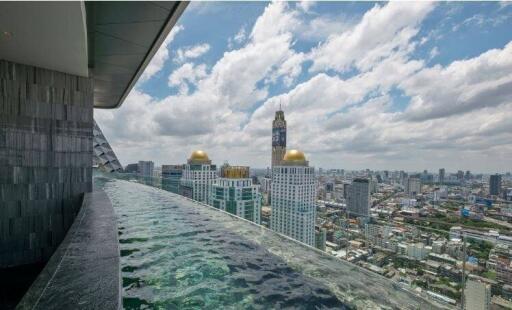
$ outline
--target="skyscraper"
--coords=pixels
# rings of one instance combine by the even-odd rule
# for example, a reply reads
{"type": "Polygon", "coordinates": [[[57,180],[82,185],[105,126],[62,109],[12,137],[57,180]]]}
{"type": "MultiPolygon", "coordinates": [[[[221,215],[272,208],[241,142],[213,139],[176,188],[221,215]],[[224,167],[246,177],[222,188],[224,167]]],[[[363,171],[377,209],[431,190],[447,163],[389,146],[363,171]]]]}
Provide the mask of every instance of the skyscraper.
{"type": "Polygon", "coordinates": [[[208,203],[210,187],[217,175],[216,166],[211,164],[211,161],[206,152],[199,150],[193,152],[184,167],[183,174],[180,183],[180,191],[182,195],[200,202],[208,203]]]}
{"type": "Polygon", "coordinates": [[[179,189],[180,185],[180,181],[182,177],[183,173],[183,165],[162,165],[162,188],[168,191],[178,194],[180,193],[179,189]]]}
{"type": "Polygon", "coordinates": [[[443,168],[439,169],[439,183],[442,184],[444,183],[445,179],[445,170],[446,169],[443,168]]]}
{"type": "Polygon", "coordinates": [[[253,184],[253,180],[249,176],[249,167],[241,166],[230,166],[226,164],[221,167],[220,176],[213,181],[210,192],[210,204],[214,207],[223,210],[259,224],[260,224],[261,202],[261,195],[259,192],[259,186],[253,184]]]}
{"type": "Polygon", "coordinates": [[[281,109],[275,113],[275,118],[272,124],[272,163],[271,161],[272,168],[275,166],[280,165],[286,152],[286,121],[284,115],[284,113],[281,109]]]}
{"type": "Polygon", "coordinates": [[[138,164],[138,171],[139,175],[146,178],[150,178],[153,177],[154,165],[155,164],[151,161],[139,161],[138,164]]]}
{"type": "Polygon", "coordinates": [[[369,217],[369,211],[370,189],[370,180],[363,178],[355,178],[348,188],[348,201],[347,206],[349,214],[361,217],[369,217]]]}
{"type": "Polygon", "coordinates": [[[501,190],[501,175],[497,174],[493,175],[491,175],[489,181],[489,194],[492,195],[499,195],[501,190]]]}
{"type": "Polygon", "coordinates": [[[413,198],[417,195],[421,193],[421,181],[419,178],[415,177],[410,177],[407,179],[406,186],[406,191],[409,196],[409,197],[413,198]]]}
{"type": "Polygon", "coordinates": [[[310,167],[303,152],[295,150],[291,150],[286,152],[285,156],[279,165],[274,166],[272,173],[272,186],[271,190],[272,200],[272,210],[270,228],[273,230],[312,246],[315,246],[316,191],[316,184],[314,167],[310,167]]]}

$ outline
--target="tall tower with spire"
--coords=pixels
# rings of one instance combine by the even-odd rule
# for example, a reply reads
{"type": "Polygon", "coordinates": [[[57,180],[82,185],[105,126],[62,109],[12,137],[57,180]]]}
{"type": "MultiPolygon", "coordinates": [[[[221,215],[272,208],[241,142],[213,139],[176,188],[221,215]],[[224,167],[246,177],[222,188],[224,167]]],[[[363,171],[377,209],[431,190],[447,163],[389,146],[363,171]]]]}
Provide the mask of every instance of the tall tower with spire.
{"type": "Polygon", "coordinates": [[[284,112],[282,110],[280,105],[279,110],[275,114],[275,118],[272,124],[272,160],[271,165],[272,167],[280,165],[286,152],[286,121],[284,116],[284,112]]]}

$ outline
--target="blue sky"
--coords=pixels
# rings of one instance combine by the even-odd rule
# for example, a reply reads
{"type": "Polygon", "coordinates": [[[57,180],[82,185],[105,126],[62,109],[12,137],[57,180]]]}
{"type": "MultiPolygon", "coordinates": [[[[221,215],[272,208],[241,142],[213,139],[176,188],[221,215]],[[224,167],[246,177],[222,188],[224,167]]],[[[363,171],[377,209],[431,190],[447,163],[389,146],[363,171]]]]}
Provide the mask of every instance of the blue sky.
{"type": "Polygon", "coordinates": [[[203,149],[219,164],[225,161],[262,168],[270,163],[271,123],[275,109],[282,103],[288,123],[288,147],[304,150],[312,165],[326,168],[365,169],[397,169],[416,170],[445,168],[449,171],[464,170],[490,172],[511,170],[512,158],[512,24],[512,5],[508,2],[435,3],[309,2],[192,2],[186,10],[122,107],[114,111],[95,111],[95,116],[123,164],[143,160],[152,160],[159,164],[183,163],[193,149],[203,149]]]}

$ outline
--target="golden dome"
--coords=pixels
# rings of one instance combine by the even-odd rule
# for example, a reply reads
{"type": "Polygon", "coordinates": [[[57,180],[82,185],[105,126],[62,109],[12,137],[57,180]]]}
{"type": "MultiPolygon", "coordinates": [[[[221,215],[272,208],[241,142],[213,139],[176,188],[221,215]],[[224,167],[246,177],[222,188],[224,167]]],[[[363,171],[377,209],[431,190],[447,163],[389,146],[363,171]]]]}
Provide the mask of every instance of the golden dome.
{"type": "Polygon", "coordinates": [[[208,161],[209,159],[207,153],[201,150],[197,150],[191,153],[190,160],[197,161],[208,161]]]}
{"type": "Polygon", "coordinates": [[[283,160],[287,162],[305,162],[306,160],[305,154],[301,151],[297,150],[287,150],[285,154],[283,160]]]}

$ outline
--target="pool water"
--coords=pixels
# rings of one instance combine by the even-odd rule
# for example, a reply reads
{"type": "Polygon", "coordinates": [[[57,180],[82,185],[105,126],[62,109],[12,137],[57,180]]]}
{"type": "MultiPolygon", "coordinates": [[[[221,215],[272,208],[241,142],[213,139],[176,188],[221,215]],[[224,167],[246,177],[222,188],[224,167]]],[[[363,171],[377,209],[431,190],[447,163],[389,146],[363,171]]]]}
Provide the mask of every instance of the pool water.
{"type": "Polygon", "coordinates": [[[105,190],[112,202],[118,219],[123,295],[123,305],[125,309],[308,309],[349,309],[347,305],[340,301],[332,291],[317,280],[303,274],[300,267],[290,265],[255,241],[267,235],[256,236],[260,229],[233,230],[233,224],[250,225],[222,212],[190,201],[183,197],[144,185],[115,179],[96,178],[97,184],[105,190]]]}

